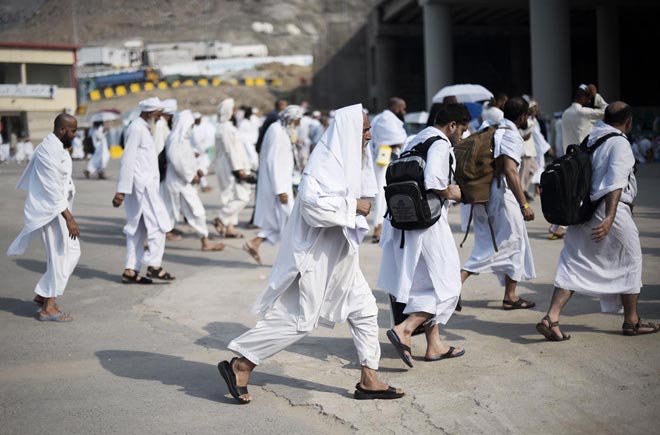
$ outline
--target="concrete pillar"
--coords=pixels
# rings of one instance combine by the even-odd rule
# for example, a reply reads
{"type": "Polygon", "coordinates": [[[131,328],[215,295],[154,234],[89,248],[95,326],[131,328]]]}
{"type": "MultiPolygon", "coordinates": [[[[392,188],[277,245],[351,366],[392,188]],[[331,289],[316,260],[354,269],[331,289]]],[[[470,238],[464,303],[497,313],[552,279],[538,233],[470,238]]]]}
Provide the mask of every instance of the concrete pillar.
{"type": "Polygon", "coordinates": [[[598,80],[597,85],[599,92],[608,102],[621,99],[620,90],[620,25],[617,7],[613,5],[602,5],[597,8],[597,47],[598,69],[598,80]]]}
{"type": "Polygon", "coordinates": [[[27,83],[27,76],[26,65],[25,63],[21,63],[20,66],[20,80],[21,84],[26,85],[27,83]]]}
{"type": "Polygon", "coordinates": [[[568,107],[573,97],[571,90],[570,37],[570,12],[567,0],[530,0],[530,22],[532,73],[532,95],[537,99],[540,108],[547,116],[556,111],[561,111],[568,107]]]}
{"type": "Polygon", "coordinates": [[[442,87],[453,84],[454,77],[453,46],[451,16],[450,6],[443,4],[439,4],[428,0],[420,2],[423,8],[424,46],[426,98],[427,108],[430,108],[433,95],[439,91],[442,87]]]}

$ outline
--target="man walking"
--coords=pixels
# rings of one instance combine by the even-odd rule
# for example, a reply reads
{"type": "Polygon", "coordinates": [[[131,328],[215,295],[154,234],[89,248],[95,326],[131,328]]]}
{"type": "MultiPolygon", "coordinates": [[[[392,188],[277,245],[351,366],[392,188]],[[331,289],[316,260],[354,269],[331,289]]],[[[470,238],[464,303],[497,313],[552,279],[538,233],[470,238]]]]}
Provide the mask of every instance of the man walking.
{"type": "Polygon", "coordinates": [[[622,305],[624,312],[623,335],[630,336],[654,333],[660,331],[660,325],[642,321],[637,312],[637,304],[642,283],[642,254],[638,230],[632,217],[633,201],[638,191],[634,171],[635,159],[626,136],[632,129],[632,108],[624,102],[618,101],[608,105],[604,113],[604,122],[598,123],[589,136],[587,147],[592,146],[599,138],[612,133],[617,135],[605,140],[591,155],[592,173],[590,196],[591,201],[598,204],[596,211],[590,221],[580,225],[569,226],[557,269],[553,297],[547,314],[536,327],[539,332],[550,341],[564,341],[570,339],[559,329],[559,320],[561,312],[574,292],[600,297],[602,312],[618,312],[622,305]]]}
{"type": "Polygon", "coordinates": [[[44,321],[67,322],[73,320],[72,316],[60,310],[56,303],[56,298],[62,295],[68,281],[80,258],[79,228],[72,214],[72,210],[75,188],[72,179],[72,162],[68,150],[71,146],[76,133],[77,123],[75,117],[62,113],[55,118],[53,130],[38,147],[18,182],[16,187],[27,192],[27,196],[24,211],[24,228],[8,249],[7,255],[19,255],[24,253],[31,240],[39,235],[44,243],[47,259],[47,270],[36,285],[34,302],[42,306],[37,319],[44,321]]]}
{"type": "Polygon", "coordinates": [[[525,222],[534,220],[534,214],[525,197],[521,185],[518,168],[523,154],[523,140],[518,130],[527,127],[528,103],[520,97],[515,97],[508,100],[504,106],[504,115],[494,136],[494,156],[496,160],[496,174],[491,184],[489,201],[485,207],[478,205],[474,206],[473,212],[475,243],[471,256],[464,265],[460,275],[463,283],[470,275],[488,272],[496,275],[501,285],[505,288],[502,306],[504,310],[525,309],[534,307],[536,303],[517,297],[516,292],[517,282],[533,279],[536,274],[525,222]],[[498,250],[493,246],[493,238],[498,250]]]}
{"type": "Polygon", "coordinates": [[[388,337],[407,366],[412,367],[412,357],[410,349],[411,337],[419,325],[424,324],[427,346],[425,354],[426,362],[458,357],[464,354],[464,350],[445,345],[440,341],[439,324],[446,324],[456,308],[461,289],[460,260],[448,221],[449,201],[461,201],[461,191],[457,184],[451,184],[455,163],[452,145],[459,141],[467,128],[470,118],[467,108],[463,104],[451,103],[439,106],[431,126],[424,129],[406,146],[405,151],[422,144],[430,138],[438,137],[428,150],[424,172],[424,188],[438,195],[443,201],[440,219],[429,228],[406,231],[404,246],[400,245],[401,231],[393,228],[389,220],[385,220],[381,241],[383,252],[378,286],[394,296],[398,302],[406,304],[403,314],[409,315],[405,320],[388,331],[388,337]]]}
{"type": "Polygon", "coordinates": [[[161,265],[165,247],[166,233],[171,230],[173,225],[159,191],[158,150],[149,129],[162,109],[162,103],[156,96],[139,102],[140,114],[127,128],[125,145],[119,172],[117,190],[112,202],[114,207],[119,207],[125,202],[127,221],[124,230],[127,240],[127,252],[122,280],[123,284],[152,284],[151,278],[166,280],[175,280],[174,276],[168,272],[164,271],[161,265]],[[147,278],[139,275],[142,263],[147,264],[147,278]],[[144,240],[148,240],[148,249],[145,253],[144,240]]]}
{"type": "Polygon", "coordinates": [[[369,229],[365,218],[370,210],[370,202],[362,198],[375,195],[375,185],[366,147],[369,137],[369,121],[362,111],[362,106],[358,104],[337,110],[335,120],[317,146],[305,168],[298,198],[266,289],[255,305],[255,311],[264,318],[253,328],[231,342],[228,347],[242,357],[221,362],[218,366],[232,396],[240,403],[249,403],[252,399],[246,387],[252,370],[264,360],[300,340],[316,328],[320,321],[331,324],[348,321],[361,365],[361,377],[354,394],[355,399],[394,399],[404,396],[403,392],[381,382],[377,376],[380,353],[377,318],[378,310],[374,296],[359,267],[359,243],[369,229]]]}

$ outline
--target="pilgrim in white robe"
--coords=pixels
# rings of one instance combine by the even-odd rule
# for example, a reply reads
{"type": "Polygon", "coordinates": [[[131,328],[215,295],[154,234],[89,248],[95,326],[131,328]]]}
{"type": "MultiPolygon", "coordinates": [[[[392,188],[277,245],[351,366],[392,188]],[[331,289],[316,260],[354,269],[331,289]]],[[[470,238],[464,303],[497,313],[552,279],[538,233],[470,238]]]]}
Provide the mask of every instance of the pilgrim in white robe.
{"type": "Polygon", "coordinates": [[[269,126],[264,137],[260,154],[259,172],[254,219],[254,224],[261,229],[257,236],[265,239],[268,243],[273,244],[278,243],[293,209],[293,175],[294,165],[293,146],[285,128],[279,120],[269,126]],[[282,204],[277,196],[285,192],[288,196],[288,204],[282,204]]]}
{"type": "Polygon", "coordinates": [[[158,152],[148,124],[139,116],[127,127],[125,144],[119,171],[117,192],[125,194],[124,205],[127,218],[127,222],[123,230],[127,238],[127,254],[125,264],[126,269],[140,270],[142,263],[156,268],[160,267],[164,253],[166,233],[172,229],[173,225],[159,191],[159,183],[158,152]],[[144,241],[147,237],[149,250],[144,253],[144,241]]]}
{"type": "MultiPolygon", "coordinates": [[[[265,290],[253,307],[255,314],[264,317],[253,328],[231,342],[227,347],[257,364],[307,335],[321,323],[325,326],[332,326],[336,323],[348,321],[360,364],[374,370],[378,368],[380,353],[377,318],[378,310],[374,296],[360,269],[358,245],[369,229],[365,217],[356,214],[357,199],[375,194],[373,173],[369,165],[361,166],[367,160],[362,157],[362,105],[355,105],[336,111],[336,118],[313,152],[305,169],[300,188],[289,223],[265,290]]],[[[368,150],[364,150],[370,160],[368,150]]]]}
{"type": "Polygon", "coordinates": [[[88,161],[87,170],[90,174],[100,173],[104,171],[110,159],[110,152],[107,140],[103,126],[92,128],[90,135],[95,149],[91,159],[88,161]]]}
{"type": "Polygon", "coordinates": [[[191,134],[191,140],[194,150],[198,155],[196,158],[197,169],[201,170],[204,174],[204,176],[200,178],[200,186],[204,188],[208,186],[208,181],[206,176],[209,172],[211,161],[209,156],[209,152],[215,145],[215,140],[216,132],[214,126],[208,121],[203,118],[202,119],[199,125],[194,125],[191,134]]]}
{"type": "Polygon", "coordinates": [[[243,144],[249,160],[251,169],[255,171],[258,167],[259,161],[259,154],[257,153],[255,148],[259,133],[257,124],[252,119],[244,118],[239,122],[238,131],[239,136],[243,144]]]}
{"type": "Polygon", "coordinates": [[[62,295],[67,283],[77,264],[81,253],[79,240],[70,238],[65,219],[61,214],[66,210],[72,211],[75,188],[72,179],[72,163],[69,153],[55,134],[51,133],[42,142],[17,183],[17,188],[27,192],[24,214],[24,228],[8,249],[7,255],[23,255],[33,237],[41,237],[45,247],[47,259],[47,269],[35,288],[35,293],[45,298],[54,298],[62,295]]]}
{"type": "Polygon", "coordinates": [[[536,119],[532,131],[532,137],[534,138],[534,142],[536,153],[536,157],[537,169],[531,180],[531,183],[536,184],[540,184],[541,175],[545,169],[545,155],[551,148],[549,144],[543,135],[540,128],[540,122],[536,119]]]}
{"type": "MultiPolygon", "coordinates": [[[[598,225],[606,216],[605,200],[601,201],[593,217],[586,223],[568,227],[555,278],[556,287],[600,298],[602,312],[616,312],[622,309],[620,294],[639,294],[642,286],[642,254],[639,233],[632,216],[631,206],[637,193],[637,186],[633,168],[635,161],[628,140],[624,137],[613,137],[604,142],[592,155],[592,181],[590,199],[595,202],[614,190],[622,189],[620,201],[617,205],[615,220],[606,238],[598,243],[592,240],[592,228],[598,225]]],[[[598,138],[612,132],[621,133],[619,130],[600,121],[590,134],[587,146],[591,146],[598,138]]]]}
{"type": "Polygon", "coordinates": [[[165,149],[167,160],[167,166],[165,182],[161,184],[161,191],[163,199],[171,219],[175,223],[181,221],[181,211],[190,225],[201,237],[208,237],[208,232],[205,209],[197,191],[191,182],[197,174],[197,164],[193,148],[190,139],[190,135],[194,120],[192,113],[187,109],[178,114],[172,131],[166,141],[165,149]]]}
{"type": "Polygon", "coordinates": [[[79,131],[74,138],[72,143],[72,147],[71,158],[74,160],[80,160],[84,159],[85,155],[84,150],[82,136],[82,132],[79,131]]]}
{"type": "MultiPolygon", "coordinates": [[[[384,110],[381,114],[377,115],[372,122],[371,133],[372,131],[372,154],[376,159],[379,147],[386,146],[403,145],[408,136],[404,127],[404,122],[397,117],[394,113],[389,110],[384,110]]],[[[374,163],[374,169],[377,186],[377,193],[374,202],[374,209],[370,212],[373,214],[372,223],[374,227],[382,224],[386,209],[384,189],[386,182],[385,178],[387,166],[381,166],[374,163]]]]}
{"type": "Polygon", "coordinates": [[[534,127],[538,122],[532,118],[528,118],[528,127],[523,130],[519,130],[523,140],[523,153],[519,170],[520,179],[523,191],[527,192],[534,176],[538,170],[536,146],[533,131],[534,127]],[[527,136],[527,140],[523,138],[527,136]]]}
{"type": "MultiPolygon", "coordinates": [[[[501,285],[505,286],[506,276],[517,282],[532,280],[536,276],[531,248],[523,216],[516,198],[508,186],[504,175],[495,176],[491,184],[489,201],[486,206],[478,204],[473,206],[473,223],[475,243],[470,257],[463,266],[464,270],[476,274],[489,272],[496,275],[501,285]],[[488,223],[490,219],[499,252],[495,252],[488,223]]],[[[494,137],[494,158],[504,155],[514,160],[519,166],[523,150],[523,141],[515,124],[507,119],[502,119],[494,137]]]]}
{"type": "Polygon", "coordinates": [[[223,225],[237,225],[240,212],[248,205],[251,193],[250,186],[246,183],[239,182],[233,173],[239,170],[249,174],[251,164],[237,130],[230,120],[233,109],[233,100],[221,103],[220,122],[216,131],[216,174],[219,182],[220,198],[220,207],[218,211],[218,217],[223,225]]]}
{"type": "Polygon", "coordinates": [[[161,116],[156,122],[153,127],[152,133],[156,151],[156,155],[160,154],[165,147],[165,142],[170,133],[170,129],[167,120],[161,116]]]}
{"type": "MultiPolygon", "coordinates": [[[[406,304],[404,314],[423,312],[433,315],[432,324],[446,324],[453,313],[458,301],[461,289],[460,260],[448,220],[449,201],[444,201],[441,217],[434,225],[426,229],[406,231],[404,247],[400,247],[401,230],[393,228],[389,220],[385,220],[380,242],[383,252],[379,277],[377,286],[395,297],[397,301],[406,304]]],[[[426,162],[425,175],[425,189],[446,190],[450,183],[450,155],[452,159],[452,172],[456,165],[451,144],[445,134],[433,126],[424,129],[405,147],[404,151],[434,136],[441,136],[429,149],[426,162]]]]}
{"type": "Polygon", "coordinates": [[[585,137],[590,134],[596,122],[603,119],[605,109],[608,105],[599,93],[594,97],[594,108],[585,107],[574,101],[563,113],[561,119],[562,140],[563,156],[570,144],[580,144],[585,137]]]}

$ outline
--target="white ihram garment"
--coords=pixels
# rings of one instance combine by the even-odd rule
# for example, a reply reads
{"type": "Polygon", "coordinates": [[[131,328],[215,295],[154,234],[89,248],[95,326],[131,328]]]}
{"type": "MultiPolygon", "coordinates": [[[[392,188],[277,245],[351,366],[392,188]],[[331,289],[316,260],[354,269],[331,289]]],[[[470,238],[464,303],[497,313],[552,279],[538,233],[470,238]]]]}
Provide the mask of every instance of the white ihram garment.
{"type": "MultiPolygon", "coordinates": [[[[471,256],[463,266],[464,270],[477,274],[489,272],[495,274],[498,278],[500,285],[504,286],[506,276],[516,282],[532,280],[536,276],[531,248],[523,216],[516,198],[508,187],[504,175],[495,177],[491,184],[489,201],[487,205],[488,215],[485,206],[478,204],[473,207],[473,225],[475,242],[471,256]],[[494,251],[488,222],[489,215],[499,252],[494,251]]],[[[494,137],[494,158],[505,155],[520,164],[523,148],[523,141],[514,123],[507,119],[503,119],[500,123],[494,137]]]]}
{"type": "Polygon", "coordinates": [[[62,295],[69,278],[78,262],[80,255],[79,239],[71,240],[65,220],[61,213],[67,210],[72,211],[75,189],[72,179],[72,162],[69,154],[59,139],[52,132],[44,140],[37,149],[17,184],[17,188],[27,192],[24,214],[24,228],[8,249],[7,255],[22,255],[31,241],[36,236],[40,236],[45,245],[47,260],[47,269],[35,288],[37,294],[46,298],[52,298],[62,295]]]}
{"type": "Polygon", "coordinates": [[[256,151],[255,146],[258,139],[259,133],[257,124],[251,119],[244,119],[239,122],[238,133],[250,161],[250,168],[254,170],[258,169],[259,159],[259,155],[256,151]]]}
{"type": "MultiPolygon", "coordinates": [[[[377,287],[386,291],[395,297],[397,301],[408,305],[403,313],[424,312],[433,315],[432,324],[438,323],[445,324],[454,312],[461,291],[460,260],[448,220],[449,201],[445,201],[440,219],[432,226],[426,229],[406,231],[404,247],[400,249],[401,231],[392,227],[389,219],[384,222],[380,245],[383,249],[383,254],[377,287]]],[[[455,168],[455,160],[450,142],[444,133],[434,127],[427,127],[418,134],[404,150],[423,142],[434,136],[439,136],[443,139],[437,140],[428,151],[425,172],[425,189],[446,190],[450,182],[450,155],[455,168]]]]}
{"type": "Polygon", "coordinates": [[[108,145],[107,139],[105,135],[104,129],[102,126],[94,128],[91,133],[91,138],[95,149],[94,153],[88,163],[87,170],[92,174],[104,171],[110,158],[110,151],[108,145]]]}
{"type": "Polygon", "coordinates": [[[163,150],[165,146],[165,141],[169,135],[170,131],[168,124],[164,117],[160,117],[156,122],[154,126],[153,135],[153,139],[155,146],[156,151],[156,155],[160,154],[163,150]]]}
{"type": "Polygon", "coordinates": [[[177,120],[166,142],[165,149],[168,162],[165,181],[161,185],[162,196],[171,218],[173,222],[178,222],[182,211],[190,226],[202,237],[208,237],[205,209],[197,191],[191,182],[197,173],[197,166],[193,149],[190,140],[190,134],[194,119],[192,114],[189,110],[185,110],[178,115],[177,120]]]}
{"type": "Polygon", "coordinates": [[[241,170],[250,173],[251,164],[244,145],[239,136],[238,129],[228,120],[219,124],[216,131],[216,174],[218,178],[220,193],[220,207],[217,215],[224,225],[237,225],[240,212],[248,205],[251,193],[250,186],[246,183],[238,182],[233,172],[241,170]]]}
{"type": "Polygon", "coordinates": [[[594,108],[585,107],[574,101],[563,113],[561,118],[562,142],[563,154],[565,154],[569,145],[574,144],[580,144],[583,139],[590,133],[597,121],[602,120],[607,103],[598,93],[594,99],[594,108]]]}
{"type": "MultiPolygon", "coordinates": [[[[404,122],[399,119],[391,110],[386,110],[374,118],[371,126],[372,140],[372,155],[376,159],[379,146],[386,146],[403,145],[408,137],[404,127],[404,122]]],[[[387,166],[380,166],[374,163],[374,170],[378,190],[374,202],[374,207],[371,212],[373,217],[373,223],[374,227],[383,223],[384,215],[386,211],[386,206],[384,190],[386,183],[386,178],[385,178],[387,166]]]]}
{"type": "MultiPolygon", "coordinates": [[[[633,170],[635,162],[629,143],[624,137],[613,137],[604,142],[592,155],[592,177],[591,200],[596,201],[609,193],[618,189],[622,189],[621,199],[617,206],[617,210],[614,222],[606,238],[597,244],[592,239],[592,228],[598,225],[605,217],[605,199],[601,202],[591,220],[581,225],[569,226],[567,232],[555,279],[555,286],[600,298],[602,312],[617,312],[621,307],[620,294],[638,294],[642,285],[642,254],[638,230],[633,219],[630,207],[637,193],[636,179],[633,170]]],[[[588,146],[592,145],[599,137],[612,132],[620,133],[619,130],[601,122],[597,125],[589,136],[588,146]]]]}
{"type": "Polygon", "coordinates": [[[534,141],[536,152],[536,161],[538,169],[532,178],[531,183],[536,184],[540,184],[540,178],[542,173],[545,169],[545,154],[551,148],[549,144],[543,135],[540,128],[540,124],[537,119],[533,126],[532,135],[534,141]]]}
{"type": "Polygon", "coordinates": [[[255,313],[263,317],[254,328],[232,341],[227,347],[257,364],[307,335],[321,322],[329,326],[339,322],[348,321],[361,365],[377,370],[380,357],[377,320],[378,308],[373,295],[359,267],[359,243],[368,230],[366,218],[356,215],[356,202],[358,198],[374,195],[375,189],[371,165],[361,168],[362,105],[354,105],[337,111],[335,119],[311,155],[300,185],[300,191],[265,291],[254,306],[255,313]]]}
{"type": "Polygon", "coordinates": [[[165,245],[165,234],[171,230],[173,225],[159,191],[158,153],[147,123],[139,116],[127,127],[125,144],[119,170],[117,192],[125,194],[124,204],[127,220],[123,230],[127,238],[127,253],[125,268],[139,271],[142,263],[155,267],[160,267],[165,245]],[[149,251],[143,253],[144,237],[148,238],[149,251]]]}
{"type": "Polygon", "coordinates": [[[261,229],[257,236],[264,238],[268,243],[273,244],[277,243],[292,212],[294,199],[292,190],[294,161],[292,144],[285,129],[281,122],[277,121],[269,126],[264,137],[260,154],[259,172],[254,219],[254,224],[261,229]],[[288,193],[288,204],[282,204],[277,196],[282,193],[288,193]]]}
{"type": "Polygon", "coordinates": [[[194,125],[191,134],[191,142],[196,153],[200,154],[196,159],[197,169],[199,169],[206,175],[200,178],[200,186],[205,187],[209,185],[206,176],[209,171],[211,161],[208,153],[215,145],[215,136],[216,134],[214,126],[210,122],[203,118],[199,125],[194,125]]]}

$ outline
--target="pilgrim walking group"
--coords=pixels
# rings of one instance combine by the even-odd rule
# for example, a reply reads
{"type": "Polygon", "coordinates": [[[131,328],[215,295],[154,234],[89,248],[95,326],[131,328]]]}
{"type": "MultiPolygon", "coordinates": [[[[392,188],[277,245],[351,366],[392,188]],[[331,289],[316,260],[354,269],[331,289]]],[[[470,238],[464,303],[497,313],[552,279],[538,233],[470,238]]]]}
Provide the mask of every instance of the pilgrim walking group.
{"type": "MultiPolygon", "coordinates": [[[[232,98],[220,102],[215,130],[199,113],[178,109],[176,101],[152,97],[139,102],[139,116],[128,125],[112,206],[125,208],[126,255],[121,276],[122,283],[142,285],[177,279],[162,263],[167,242],[182,238],[174,224],[185,221],[199,236],[202,251],[223,251],[224,243],[210,240],[207,213],[199,193],[210,190],[207,179],[213,164],[219,187],[220,207],[211,224],[223,238],[243,238],[237,228],[240,213],[249,205],[256,182],[256,205],[251,224],[260,231],[242,247],[259,264],[261,243],[280,244],[266,287],[252,309],[261,318],[254,327],[230,342],[228,348],[239,356],[217,365],[231,395],[242,405],[253,400],[248,390],[250,374],[263,361],[305,337],[318,326],[347,322],[362,370],[353,395],[357,399],[397,399],[405,393],[380,381],[377,374],[381,352],[376,300],[360,268],[359,246],[373,223],[372,241],[381,245],[382,257],[377,287],[389,293],[392,301],[403,307],[402,318],[387,330],[387,338],[406,366],[413,368],[411,337],[418,331],[426,336],[425,362],[461,357],[467,350],[441,342],[439,331],[461,307],[461,286],[471,275],[493,273],[503,289],[502,308],[508,311],[533,308],[536,304],[517,295],[517,284],[537,277],[525,221],[535,220],[528,188],[538,183],[546,163],[542,159],[549,147],[535,122],[536,102],[528,97],[497,98],[486,104],[476,124],[465,106],[452,97],[432,108],[426,127],[414,136],[405,131],[406,102],[392,97],[387,108],[371,121],[360,103],[335,110],[329,120],[316,113],[308,117],[306,107],[278,102],[261,126],[249,109],[235,125],[236,106],[232,98]],[[461,264],[448,219],[449,208],[467,201],[463,188],[456,180],[458,145],[488,128],[492,133],[493,178],[488,187],[488,203],[462,206],[461,218],[472,222],[475,242],[469,259],[461,264]],[[400,215],[387,196],[389,167],[398,160],[413,162],[424,147],[421,188],[439,215],[425,227],[402,230],[395,220],[400,215]],[[215,160],[208,158],[214,148],[215,160]]],[[[627,336],[659,332],[660,325],[641,321],[636,307],[642,283],[642,256],[639,234],[633,218],[633,205],[637,190],[632,149],[627,138],[632,128],[632,108],[620,100],[607,104],[592,85],[579,86],[574,104],[564,113],[564,147],[584,141],[593,168],[588,197],[595,208],[583,224],[550,228],[553,238],[565,241],[557,266],[551,305],[535,327],[548,341],[564,341],[571,338],[560,329],[560,314],[574,292],[599,297],[604,312],[623,312],[622,333],[627,336]]],[[[48,258],[46,272],[36,285],[34,302],[40,305],[39,321],[67,322],[74,319],[56,304],[81,256],[80,235],[73,207],[75,193],[69,149],[76,136],[76,117],[61,113],[55,120],[53,130],[36,149],[16,187],[27,192],[24,228],[9,248],[8,255],[22,255],[31,239],[41,238],[48,258]]],[[[84,174],[104,176],[108,158],[101,124],[94,126],[95,153],[84,174]]]]}

